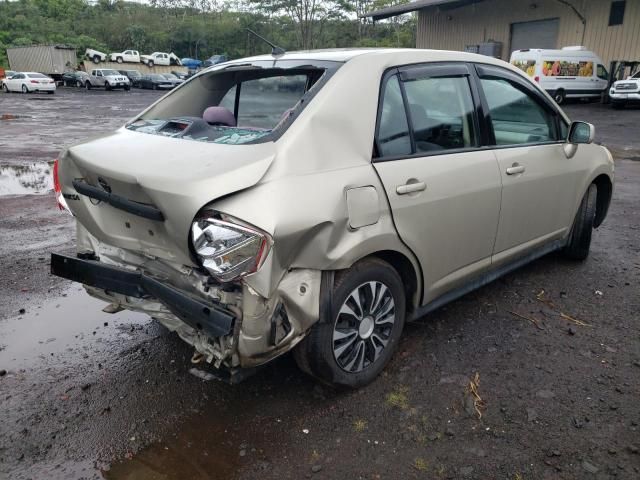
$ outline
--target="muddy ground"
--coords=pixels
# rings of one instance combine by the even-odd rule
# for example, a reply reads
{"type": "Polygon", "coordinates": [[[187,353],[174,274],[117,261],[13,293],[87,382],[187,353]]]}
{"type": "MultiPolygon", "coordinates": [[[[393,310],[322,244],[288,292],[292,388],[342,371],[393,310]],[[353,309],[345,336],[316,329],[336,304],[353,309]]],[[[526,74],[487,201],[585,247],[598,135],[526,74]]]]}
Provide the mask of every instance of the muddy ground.
{"type": "Polygon", "coordinates": [[[425,478],[516,479],[640,479],[640,208],[640,110],[615,111],[598,104],[573,104],[565,108],[572,118],[594,122],[600,139],[616,156],[617,183],[609,218],[595,234],[590,258],[584,263],[569,262],[556,255],[547,256],[407,326],[398,354],[377,382],[356,392],[335,392],[319,386],[297,370],[287,355],[238,386],[230,386],[201,378],[207,367],[191,365],[191,349],[162,327],[143,316],[122,312],[111,316],[100,311],[103,305],[73,285],[48,275],[49,252],[73,252],[73,221],[54,207],[47,163],[67,144],[116,127],[159,96],[154,91],[90,92],[61,89],[55,96],[0,94],[0,479],[60,479],[81,478],[140,479],[425,478]],[[468,388],[471,379],[478,379],[479,416],[468,388]]]}

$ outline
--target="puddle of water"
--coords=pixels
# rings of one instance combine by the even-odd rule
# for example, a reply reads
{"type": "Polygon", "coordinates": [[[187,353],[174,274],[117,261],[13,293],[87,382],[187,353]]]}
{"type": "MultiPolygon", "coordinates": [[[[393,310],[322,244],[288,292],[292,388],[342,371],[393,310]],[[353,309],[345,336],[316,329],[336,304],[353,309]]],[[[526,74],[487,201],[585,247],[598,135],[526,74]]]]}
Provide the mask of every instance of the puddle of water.
{"type": "Polygon", "coordinates": [[[26,313],[0,322],[0,367],[9,371],[37,366],[50,361],[58,363],[62,356],[74,356],[81,360],[79,353],[93,355],[96,350],[109,348],[112,343],[131,338],[130,330],[132,326],[145,325],[152,321],[148,315],[124,310],[116,314],[107,314],[101,311],[107,304],[88,295],[82,287],[74,285],[63,296],[47,301],[41,305],[25,305],[26,313]]]}
{"type": "Polygon", "coordinates": [[[29,163],[12,165],[0,165],[0,196],[7,195],[42,194],[47,193],[53,189],[52,167],[52,163],[34,162],[29,163]]]}

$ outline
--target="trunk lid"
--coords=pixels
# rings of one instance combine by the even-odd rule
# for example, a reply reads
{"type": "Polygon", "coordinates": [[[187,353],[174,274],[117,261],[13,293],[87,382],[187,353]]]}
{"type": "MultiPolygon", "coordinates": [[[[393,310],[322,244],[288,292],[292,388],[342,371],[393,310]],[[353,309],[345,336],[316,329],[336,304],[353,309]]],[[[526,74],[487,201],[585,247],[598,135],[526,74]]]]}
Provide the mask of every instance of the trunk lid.
{"type": "Polygon", "coordinates": [[[60,180],[70,208],[80,222],[92,235],[105,244],[188,265],[193,263],[189,254],[189,232],[193,218],[203,206],[218,198],[253,186],[265,175],[275,156],[275,148],[272,142],[249,145],[228,145],[207,143],[135,132],[123,128],[115,132],[69,148],[59,161],[60,180]],[[73,186],[73,180],[80,181],[128,200],[155,207],[163,213],[164,221],[147,219],[78,193],[73,186]]]}

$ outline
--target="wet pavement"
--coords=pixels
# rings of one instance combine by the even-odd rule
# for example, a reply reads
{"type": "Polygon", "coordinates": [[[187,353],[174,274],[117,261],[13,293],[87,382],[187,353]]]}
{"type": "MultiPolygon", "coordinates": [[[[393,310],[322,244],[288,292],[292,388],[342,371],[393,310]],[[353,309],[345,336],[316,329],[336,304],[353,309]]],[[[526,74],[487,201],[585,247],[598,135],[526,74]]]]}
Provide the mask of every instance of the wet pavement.
{"type": "Polygon", "coordinates": [[[571,117],[594,122],[600,139],[611,147],[617,161],[615,198],[607,221],[594,235],[592,254],[586,263],[571,263],[555,255],[547,256],[407,326],[398,354],[376,382],[356,392],[337,392],[321,387],[298,371],[290,356],[284,356],[241,384],[231,386],[209,379],[207,366],[190,364],[192,349],[160,325],[142,315],[127,312],[103,313],[104,303],[87,296],[80,287],[48,275],[49,252],[73,252],[73,218],[57,210],[45,173],[61,146],[117,126],[160,96],[156,92],[90,92],[61,89],[52,100],[41,101],[20,95],[0,95],[0,113],[27,117],[0,121],[0,453],[0,479],[250,479],[313,478],[640,479],[640,335],[640,121],[640,110],[614,111],[602,105],[568,105],[571,117]],[[472,379],[484,404],[479,419],[468,386],[472,379]]]}

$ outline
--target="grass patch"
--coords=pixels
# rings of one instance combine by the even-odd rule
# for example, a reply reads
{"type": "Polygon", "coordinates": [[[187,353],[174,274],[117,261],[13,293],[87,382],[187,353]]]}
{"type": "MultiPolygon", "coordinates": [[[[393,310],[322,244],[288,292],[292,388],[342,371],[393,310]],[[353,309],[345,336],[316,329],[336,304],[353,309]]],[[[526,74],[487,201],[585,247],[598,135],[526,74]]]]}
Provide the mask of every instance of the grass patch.
{"type": "Polygon", "coordinates": [[[409,408],[409,404],[407,396],[408,391],[408,387],[400,387],[395,390],[387,395],[386,400],[387,405],[391,407],[397,408],[405,410],[409,408]]]}

